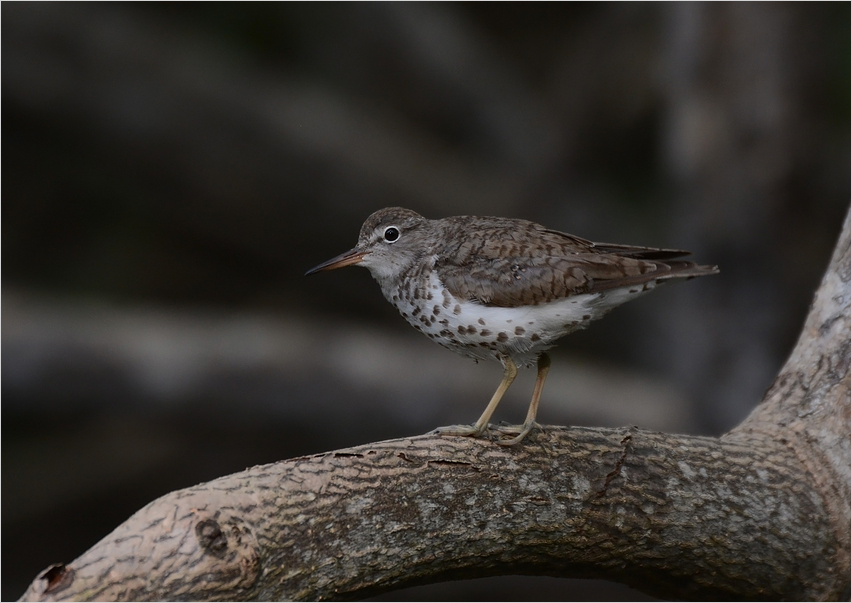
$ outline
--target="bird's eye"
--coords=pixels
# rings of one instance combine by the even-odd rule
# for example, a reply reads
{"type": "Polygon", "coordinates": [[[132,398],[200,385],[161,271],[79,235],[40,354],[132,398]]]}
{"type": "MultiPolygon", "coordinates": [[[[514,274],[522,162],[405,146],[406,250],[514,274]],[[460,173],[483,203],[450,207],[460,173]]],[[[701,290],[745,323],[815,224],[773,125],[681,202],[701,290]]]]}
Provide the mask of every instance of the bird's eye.
{"type": "Polygon", "coordinates": [[[388,226],[384,231],[384,240],[390,243],[392,243],[399,239],[400,233],[398,228],[394,226],[388,226]]]}

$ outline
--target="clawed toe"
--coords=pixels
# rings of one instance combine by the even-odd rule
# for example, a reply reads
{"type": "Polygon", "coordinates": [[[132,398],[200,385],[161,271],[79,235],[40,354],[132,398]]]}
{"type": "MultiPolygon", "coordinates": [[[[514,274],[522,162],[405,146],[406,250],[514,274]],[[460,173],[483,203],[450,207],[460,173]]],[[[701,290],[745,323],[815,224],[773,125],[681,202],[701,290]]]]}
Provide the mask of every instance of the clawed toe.
{"type": "Polygon", "coordinates": [[[497,441],[498,444],[504,446],[512,446],[519,443],[535,428],[542,429],[540,425],[534,421],[520,425],[512,425],[500,426],[494,429],[502,434],[509,435],[517,434],[516,437],[508,439],[501,439],[497,441]]]}
{"type": "Polygon", "coordinates": [[[450,426],[439,427],[429,432],[430,434],[452,436],[457,436],[478,437],[483,434],[484,430],[480,430],[473,425],[452,425],[450,426]]]}
{"type": "Polygon", "coordinates": [[[505,435],[516,435],[521,433],[524,429],[524,425],[512,425],[507,422],[503,421],[497,426],[492,428],[498,432],[505,435]]]}

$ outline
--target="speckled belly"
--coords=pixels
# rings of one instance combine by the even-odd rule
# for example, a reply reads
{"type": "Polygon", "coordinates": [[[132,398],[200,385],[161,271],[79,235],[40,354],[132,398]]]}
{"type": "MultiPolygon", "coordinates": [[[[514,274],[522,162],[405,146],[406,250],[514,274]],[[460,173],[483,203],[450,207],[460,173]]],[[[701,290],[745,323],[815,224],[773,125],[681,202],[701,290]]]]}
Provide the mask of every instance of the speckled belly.
{"type": "Polygon", "coordinates": [[[518,366],[533,366],[539,355],[554,345],[556,340],[576,330],[583,328],[617,305],[652,288],[618,289],[601,293],[576,295],[550,303],[512,308],[489,306],[456,298],[444,288],[433,271],[428,278],[420,279],[420,283],[403,290],[382,287],[385,296],[412,326],[443,346],[465,356],[476,359],[497,359],[509,355],[518,366]]]}

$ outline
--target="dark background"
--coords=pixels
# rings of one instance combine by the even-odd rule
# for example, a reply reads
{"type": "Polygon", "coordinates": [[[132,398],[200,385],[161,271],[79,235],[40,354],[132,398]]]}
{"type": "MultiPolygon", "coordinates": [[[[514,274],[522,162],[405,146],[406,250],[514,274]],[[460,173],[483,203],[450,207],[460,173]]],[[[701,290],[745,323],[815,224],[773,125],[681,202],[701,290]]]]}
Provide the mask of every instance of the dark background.
{"type": "MultiPolygon", "coordinates": [[[[146,4],[2,3],[2,599],[15,599],[47,564],[71,561],[143,505],[166,492],[258,464],[476,420],[501,377],[497,363],[476,365],[428,342],[399,317],[364,270],[354,268],[303,279],[304,270],[353,246],[363,219],[381,206],[402,205],[434,218],[458,213],[523,217],[597,241],[690,249],[700,263],[719,264],[721,275],[665,288],[618,310],[586,331],[572,335],[556,350],[539,417],[543,423],[621,426],[719,436],[743,419],[760,398],[791,349],[840,229],[850,198],[850,5],[813,3],[471,4],[146,4]]],[[[453,583],[392,593],[392,599],[631,599],[642,595],[612,583],[515,577],[453,583]]],[[[495,419],[519,422],[524,414],[534,377],[527,371],[509,392],[495,419]]]]}

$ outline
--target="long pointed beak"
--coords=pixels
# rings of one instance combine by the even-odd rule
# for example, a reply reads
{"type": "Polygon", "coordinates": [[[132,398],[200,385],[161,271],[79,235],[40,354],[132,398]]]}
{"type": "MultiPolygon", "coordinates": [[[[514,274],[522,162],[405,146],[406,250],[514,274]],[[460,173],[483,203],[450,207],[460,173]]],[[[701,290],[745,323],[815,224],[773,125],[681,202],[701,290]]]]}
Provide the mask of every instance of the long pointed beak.
{"type": "Polygon", "coordinates": [[[356,247],[348,251],[314,267],[306,272],[305,276],[313,274],[321,271],[332,270],[355,264],[360,263],[369,252],[363,251],[356,247]]]}

